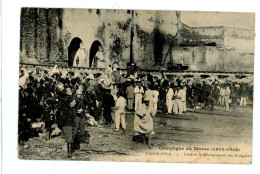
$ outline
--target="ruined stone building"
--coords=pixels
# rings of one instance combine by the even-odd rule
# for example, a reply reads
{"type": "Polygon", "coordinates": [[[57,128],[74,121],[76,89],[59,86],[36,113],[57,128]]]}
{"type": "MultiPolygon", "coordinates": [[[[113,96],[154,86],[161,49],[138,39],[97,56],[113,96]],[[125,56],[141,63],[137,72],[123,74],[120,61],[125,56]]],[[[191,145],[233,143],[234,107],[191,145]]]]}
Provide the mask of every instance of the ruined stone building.
{"type": "Polygon", "coordinates": [[[69,66],[92,67],[104,67],[108,64],[118,62],[121,68],[126,67],[128,62],[135,62],[137,66],[143,69],[166,69],[174,65],[181,64],[189,67],[189,70],[210,71],[226,71],[253,72],[254,52],[254,30],[250,29],[230,28],[224,26],[216,27],[190,27],[182,23],[180,19],[181,12],[171,11],[114,10],[96,9],[55,9],[33,8],[21,8],[20,48],[20,62],[44,64],[54,64],[65,62],[69,66]]]}

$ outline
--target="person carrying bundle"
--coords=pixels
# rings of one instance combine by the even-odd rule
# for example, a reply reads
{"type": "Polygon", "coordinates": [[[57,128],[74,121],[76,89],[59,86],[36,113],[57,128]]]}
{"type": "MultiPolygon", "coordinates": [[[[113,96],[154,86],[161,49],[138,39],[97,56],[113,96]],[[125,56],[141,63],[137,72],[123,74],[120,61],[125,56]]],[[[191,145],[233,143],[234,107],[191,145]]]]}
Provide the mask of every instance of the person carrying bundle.
{"type": "Polygon", "coordinates": [[[154,132],[153,118],[156,114],[156,110],[153,106],[149,106],[149,100],[144,100],[144,104],[143,104],[137,108],[135,116],[134,127],[134,129],[137,133],[138,134],[133,137],[133,141],[136,141],[136,138],[141,136],[142,140],[142,142],[145,142],[146,138],[148,138],[147,141],[148,147],[151,148],[151,137],[154,132]]]}

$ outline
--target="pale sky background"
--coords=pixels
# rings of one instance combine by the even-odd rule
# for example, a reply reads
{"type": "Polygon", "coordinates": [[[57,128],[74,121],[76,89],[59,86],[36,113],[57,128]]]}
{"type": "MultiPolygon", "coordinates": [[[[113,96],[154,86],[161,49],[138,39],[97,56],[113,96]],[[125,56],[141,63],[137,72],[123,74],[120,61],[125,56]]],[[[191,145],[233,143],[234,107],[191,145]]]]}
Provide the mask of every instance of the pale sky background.
{"type": "Polygon", "coordinates": [[[254,29],[255,27],[255,14],[253,13],[247,13],[227,12],[197,12],[185,11],[181,11],[181,21],[185,24],[191,27],[215,26],[221,26],[234,27],[243,28],[254,29]]]}

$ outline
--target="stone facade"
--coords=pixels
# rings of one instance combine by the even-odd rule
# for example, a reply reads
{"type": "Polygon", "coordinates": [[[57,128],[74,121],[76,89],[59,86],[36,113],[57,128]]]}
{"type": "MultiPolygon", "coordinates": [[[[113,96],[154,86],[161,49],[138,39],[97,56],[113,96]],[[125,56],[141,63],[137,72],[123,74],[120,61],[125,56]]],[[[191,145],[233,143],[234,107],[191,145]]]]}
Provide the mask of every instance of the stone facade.
{"type": "Polygon", "coordinates": [[[224,71],[253,71],[254,43],[254,31],[246,29],[238,29],[223,27],[199,27],[193,28],[183,24],[180,20],[181,12],[171,11],[114,10],[96,9],[58,9],[22,8],[21,13],[21,40],[20,44],[21,62],[53,63],[68,61],[73,66],[82,65],[86,67],[93,66],[101,67],[101,64],[110,64],[117,61],[121,67],[126,67],[127,63],[131,61],[135,62],[137,66],[143,69],[166,69],[169,64],[179,64],[188,65],[191,70],[224,71]],[[81,56],[75,58],[80,50],[81,56]],[[80,63],[76,61],[77,58],[80,63]]]}
{"type": "MultiPolygon", "coordinates": [[[[241,72],[253,72],[254,64],[254,29],[246,29],[226,27],[222,26],[216,27],[190,27],[184,24],[183,23],[176,37],[178,42],[173,46],[173,55],[172,59],[175,64],[181,63],[184,65],[188,65],[190,70],[213,71],[241,72]]],[[[168,64],[170,61],[168,59],[168,64]]]]}

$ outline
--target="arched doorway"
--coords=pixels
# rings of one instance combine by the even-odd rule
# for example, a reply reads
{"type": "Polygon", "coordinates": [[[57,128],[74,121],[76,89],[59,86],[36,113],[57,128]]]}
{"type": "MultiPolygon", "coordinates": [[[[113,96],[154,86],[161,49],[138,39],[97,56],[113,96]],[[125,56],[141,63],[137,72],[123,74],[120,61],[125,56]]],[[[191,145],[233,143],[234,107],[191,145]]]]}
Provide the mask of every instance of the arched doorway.
{"type": "Polygon", "coordinates": [[[89,67],[95,67],[99,66],[97,64],[97,59],[95,59],[96,55],[98,51],[103,52],[103,48],[101,44],[98,40],[97,40],[93,42],[90,49],[89,65],[89,67]]]}
{"type": "Polygon", "coordinates": [[[80,38],[76,37],[74,38],[73,38],[68,48],[68,66],[73,66],[73,64],[74,58],[77,52],[80,47],[80,44],[82,41],[80,38]]]}

